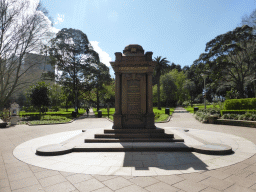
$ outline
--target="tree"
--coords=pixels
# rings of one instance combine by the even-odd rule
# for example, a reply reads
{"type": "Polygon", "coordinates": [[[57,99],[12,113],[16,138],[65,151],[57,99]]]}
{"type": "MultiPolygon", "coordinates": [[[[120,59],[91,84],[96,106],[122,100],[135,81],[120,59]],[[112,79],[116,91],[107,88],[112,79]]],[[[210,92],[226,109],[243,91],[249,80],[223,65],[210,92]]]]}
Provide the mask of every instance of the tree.
{"type": "Polygon", "coordinates": [[[34,107],[38,108],[40,112],[42,111],[41,108],[47,106],[49,106],[50,102],[49,93],[49,89],[45,82],[38,82],[36,85],[31,87],[31,92],[30,96],[31,102],[34,107]]]}
{"type": "Polygon", "coordinates": [[[160,79],[161,83],[162,90],[163,94],[163,98],[166,104],[166,108],[167,107],[173,106],[172,107],[176,106],[177,100],[177,87],[175,83],[172,75],[170,74],[172,73],[167,73],[169,74],[162,75],[160,79]]]}
{"type": "Polygon", "coordinates": [[[194,82],[188,79],[186,79],[183,85],[183,89],[188,92],[190,96],[190,99],[191,103],[190,101],[191,107],[193,106],[193,102],[194,94],[193,94],[196,87],[194,82]]]}
{"type": "MultiPolygon", "coordinates": [[[[248,16],[249,15],[245,15],[242,17],[242,21],[240,25],[240,26],[247,25],[253,28],[252,32],[254,33],[252,34],[256,34],[256,9],[254,9],[252,13],[248,16]]],[[[256,96],[256,74],[253,79],[252,79],[250,83],[249,82],[247,88],[249,87],[253,87],[254,95],[255,98],[256,96]]],[[[254,40],[255,42],[255,39],[254,40]]]]}
{"type": "Polygon", "coordinates": [[[176,69],[173,70],[168,73],[168,74],[172,77],[173,81],[175,84],[177,88],[176,89],[176,98],[178,102],[178,104],[182,104],[185,100],[185,93],[186,95],[184,88],[184,84],[186,80],[186,77],[183,71],[180,71],[180,72],[176,69]]]}
{"type": "Polygon", "coordinates": [[[25,85],[31,84],[31,79],[27,77],[33,67],[38,64],[36,61],[31,65],[23,65],[23,59],[26,53],[38,52],[42,44],[47,43],[47,39],[52,35],[51,30],[51,23],[47,16],[46,17],[47,13],[40,3],[34,8],[30,3],[30,1],[26,0],[22,1],[18,0],[0,0],[0,27],[1,25],[0,33],[0,110],[4,106],[9,98],[16,92],[24,88],[25,85]]]}
{"type": "Polygon", "coordinates": [[[235,88],[239,93],[239,97],[241,98],[245,96],[244,91],[247,84],[255,77],[256,45],[254,40],[256,36],[252,34],[253,28],[246,25],[242,27],[238,27],[232,31],[226,33],[218,36],[206,44],[206,53],[201,54],[198,60],[195,61],[198,63],[204,63],[205,67],[211,70],[210,78],[212,79],[215,84],[215,86],[222,85],[235,88]]]}
{"type": "Polygon", "coordinates": [[[68,87],[62,87],[61,90],[61,94],[62,92],[61,96],[61,100],[63,101],[61,105],[64,106],[65,106],[66,110],[67,111],[68,111],[68,107],[71,105],[73,100],[72,89],[71,89],[68,87]]]}
{"type": "Polygon", "coordinates": [[[63,95],[62,97],[63,91],[61,86],[57,84],[53,84],[50,88],[49,91],[50,105],[56,109],[59,107],[60,107],[62,101],[63,95]]]}
{"type": "Polygon", "coordinates": [[[57,69],[62,72],[57,74],[57,81],[64,86],[72,89],[75,107],[76,111],[78,110],[77,103],[78,94],[78,90],[83,89],[91,81],[92,75],[92,71],[93,67],[96,68],[99,63],[99,57],[97,53],[93,49],[86,35],[82,31],[70,28],[69,30],[65,28],[57,33],[56,37],[51,40],[51,44],[49,50],[50,55],[51,57],[52,63],[57,65],[57,69]]]}
{"type": "Polygon", "coordinates": [[[104,85],[107,85],[111,83],[111,77],[109,73],[109,68],[103,63],[100,62],[96,65],[94,65],[94,69],[92,71],[91,75],[93,76],[92,85],[96,90],[96,98],[97,112],[99,109],[99,104],[100,96],[99,92],[105,90],[104,85]]]}
{"type": "Polygon", "coordinates": [[[256,9],[254,9],[252,13],[248,16],[249,15],[244,15],[242,18],[242,20],[240,24],[240,26],[247,25],[253,28],[253,32],[256,33],[256,9]]]}
{"type": "Polygon", "coordinates": [[[159,56],[153,59],[157,62],[157,63],[155,67],[155,77],[157,84],[157,89],[158,103],[158,107],[159,111],[161,109],[160,92],[160,78],[161,74],[165,73],[166,71],[169,67],[168,63],[170,62],[165,58],[161,58],[161,56],[159,56]]]}
{"type": "Polygon", "coordinates": [[[108,84],[110,85],[104,85],[105,93],[103,94],[103,98],[105,102],[106,103],[111,106],[114,106],[115,100],[115,80],[111,79],[113,80],[108,84]]]}

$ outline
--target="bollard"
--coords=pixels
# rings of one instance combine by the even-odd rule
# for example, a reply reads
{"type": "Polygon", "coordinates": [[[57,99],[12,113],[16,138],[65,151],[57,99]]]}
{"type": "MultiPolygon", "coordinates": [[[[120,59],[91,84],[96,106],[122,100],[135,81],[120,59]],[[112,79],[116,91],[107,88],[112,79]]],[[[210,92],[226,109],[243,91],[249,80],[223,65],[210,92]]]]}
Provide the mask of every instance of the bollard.
{"type": "Polygon", "coordinates": [[[170,109],[168,108],[165,109],[165,114],[171,115],[170,114],[170,109]]]}
{"type": "Polygon", "coordinates": [[[102,111],[100,109],[98,112],[98,118],[101,118],[102,116],[102,111]]]}
{"type": "Polygon", "coordinates": [[[194,107],[194,115],[196,112],[197,111],[200,109],[198,107],[194,107]]]}
{"type": "Polygon", "coordinates": [[[72,117],[76,118],[77,114],[76,111],[72,111],[72,117]]]}

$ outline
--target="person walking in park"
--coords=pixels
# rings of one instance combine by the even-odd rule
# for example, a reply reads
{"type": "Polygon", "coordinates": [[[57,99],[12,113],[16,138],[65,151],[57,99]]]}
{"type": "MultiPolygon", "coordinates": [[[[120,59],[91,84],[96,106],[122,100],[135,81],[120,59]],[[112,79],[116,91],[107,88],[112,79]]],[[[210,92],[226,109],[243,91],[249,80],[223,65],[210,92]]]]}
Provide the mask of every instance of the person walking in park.
{"type": "Polygon", "coordinates": [[[87,118],[89,114],[89,108],[87,106],[86,110],[87,114],[87,118]]]}

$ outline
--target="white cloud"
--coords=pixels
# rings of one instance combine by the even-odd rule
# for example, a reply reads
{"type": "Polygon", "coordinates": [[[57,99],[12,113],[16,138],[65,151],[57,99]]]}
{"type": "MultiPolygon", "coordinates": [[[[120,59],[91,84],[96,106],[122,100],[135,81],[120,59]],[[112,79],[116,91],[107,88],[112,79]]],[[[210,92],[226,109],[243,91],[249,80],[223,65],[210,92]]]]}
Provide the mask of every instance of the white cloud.
{"type": "Polygon", "coordinates": [[[52,31],[55,35],[56,34],[61,30],[54,27],[52,27],[52,31]]]}
{"type": "Polygon", "coordinates": [[[100,62],[101,62],[108,66],[109,67],[110,67],[110,63],[108,63],[112,60],[109,55],[109,54],[104,51],[100,48],[98,44],[100,43],[96,41],[90,41],[91,44],[94,50],[98,53],[100,58],[100,62]]]}
{"type": "Polygon", "coordinates": [[[55,24],[59,24],[63,22],[64,22],[64,15],[61,15],[59,13],[56,20],[58,21],[55,21],[55,24]]]}

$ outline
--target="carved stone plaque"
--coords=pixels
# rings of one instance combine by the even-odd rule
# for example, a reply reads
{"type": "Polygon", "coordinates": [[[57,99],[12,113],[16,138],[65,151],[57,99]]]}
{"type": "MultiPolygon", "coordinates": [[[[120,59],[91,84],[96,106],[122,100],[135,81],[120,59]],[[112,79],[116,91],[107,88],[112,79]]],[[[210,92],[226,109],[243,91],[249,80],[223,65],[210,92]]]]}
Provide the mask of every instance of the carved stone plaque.
{"type": "Polygon", "coordinates": [[[135,73],[131,74],[123,74],[122,77],[122,108],[122,114],[123,114],[125,118],[124,118],[122,123],[124,128],[125,127],[132,127],[136,126],[138,127],[142,127],[146,124],[145,123],[146,105],[146,74],[137,74],[135,73]]]}

